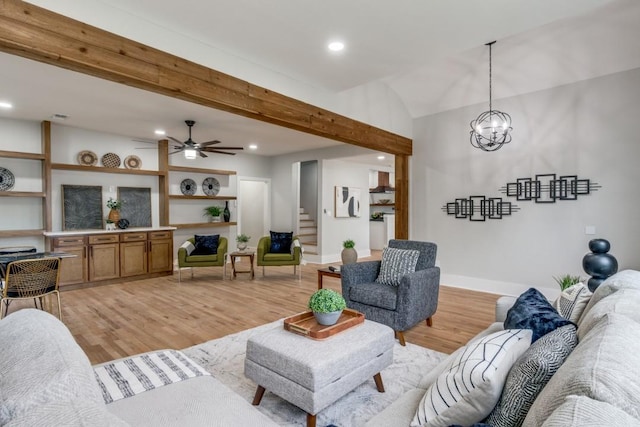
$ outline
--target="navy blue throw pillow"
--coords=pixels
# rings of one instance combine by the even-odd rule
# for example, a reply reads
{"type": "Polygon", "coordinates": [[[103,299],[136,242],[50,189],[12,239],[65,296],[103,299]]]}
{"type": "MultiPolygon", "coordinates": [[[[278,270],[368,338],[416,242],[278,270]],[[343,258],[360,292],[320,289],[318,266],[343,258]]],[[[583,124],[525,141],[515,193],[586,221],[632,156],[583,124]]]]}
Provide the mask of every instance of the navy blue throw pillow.
{"type": "Polygon", "coordinates": [[[291,253],[291,245],[293,236],[293,232],[276,232],[270,231],[271,244],[269,252],[272,253],[291,253]]]}
{"type": "Polygon", "coordinates": [[[190,255],[212,255],[217,254],[217,250],[219,242],[219,235],[195,235],[195,248],[190,255]]]}
{"type": "Polygon", "coordinates": [[[514,304],[509,310],[504,325],[504,329],[529,329],[533,331],[532,339],[532,343],[546,334],[562,326],[569,324],[575,324],[560,315],[557,311],[539,291],[533,288],[531,288],[520,295],[514,304]]]}

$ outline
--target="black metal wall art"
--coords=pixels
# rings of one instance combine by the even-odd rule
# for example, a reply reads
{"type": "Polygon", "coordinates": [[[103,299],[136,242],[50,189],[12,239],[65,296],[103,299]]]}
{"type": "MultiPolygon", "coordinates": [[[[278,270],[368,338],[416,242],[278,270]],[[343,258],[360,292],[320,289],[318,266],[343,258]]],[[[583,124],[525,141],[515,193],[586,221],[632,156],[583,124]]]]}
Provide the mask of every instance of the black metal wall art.
{"type": "Polygon", "coordinates": [[[578,179],[577,175],[556,176],[556,174],[537,174],[534,179],[530,178],[519,178],[514,182],[508,183],[498,190],[508,197],[516,197],[518,201],[533,200],[537,203],[554,203],[558,200],[575,200],[581,195],[587,195],[602,187],[589,179],[578,179]]]}
{"type": "Polygon", "coordinates": [[[494,198],[483,196],[469,196],[469,199],[458,198],[453,202],[448,203],[441,208],[445,212],[449,215],[453,215],[459,219],[464,219],[468,218],[471,221],[484,221],[487,219],[502,219],[503,217],[519,210],[519,207],[501,198],[494,198]]]}

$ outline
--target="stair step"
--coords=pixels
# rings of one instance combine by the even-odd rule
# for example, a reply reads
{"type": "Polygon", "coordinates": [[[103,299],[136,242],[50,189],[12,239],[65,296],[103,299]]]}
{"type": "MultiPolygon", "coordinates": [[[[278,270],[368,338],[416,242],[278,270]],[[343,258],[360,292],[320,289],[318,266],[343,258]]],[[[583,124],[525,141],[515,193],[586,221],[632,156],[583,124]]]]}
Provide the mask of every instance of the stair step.
{"type": "Polygon", "coordinates": [[[316,222],[310,219],[300,219],[300,226],[303,227],[314,227],[316,222]]]}
{"type": "Polygon", "coordinates": [[[305,220],[309,220],[311,219],[309,214],[307,213],[301,213],[299,214],[299,218],[301,221],[305,220]]]}

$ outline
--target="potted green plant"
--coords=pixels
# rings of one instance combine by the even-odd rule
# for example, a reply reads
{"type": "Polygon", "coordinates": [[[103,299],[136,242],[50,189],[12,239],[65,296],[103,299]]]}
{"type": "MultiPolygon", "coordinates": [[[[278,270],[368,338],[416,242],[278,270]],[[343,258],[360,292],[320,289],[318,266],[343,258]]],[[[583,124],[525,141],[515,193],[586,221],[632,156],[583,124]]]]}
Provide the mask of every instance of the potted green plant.
{"type": "Polygon", "coordinates": [[[357,252],[354,247],[355,247],[355,243],[352,239],[348,239],[343,242],[343,249],[341,253],[342,264],[348,264],[357,262],[357,258],[358,256],[357,252]]]}
{"type": "Polygon", "coordinates": [[[247,246],[247,244],[251,237],[246,235],[247,234],[240,234],[236,236],[237,248],[241,251],[245,250],[247,246]]]}
{"type": "Polygon", "coordinates": [[[346,302],[340,293],[330,289],[321,289],[313,293],[309,300],[308,305],[309,309],[313,312],[317,322],[322,325],[332,325],[337,322],[342,312],[346,306],[346,302]]]}
{"type": "Polygon", "coordinates": [[[573,276],[569,274],[567,274],[557,277],[553,277],[554,279],[559,285],[562,291],[582,281],[581,277],[579,276],[573,276]]]}
{"type": "Polygon", "coordinates": [[[219,222],[221,221],[220,216],[222,212],[222,208],[218,206],[211,206],[204,208],[204,212],[203,216],[206,216],[210,217],[211,221],[214,222],[219,222]]]}
{"type": "Polygon", "coordinates": [[[105,229],[111,231],[111,230],[115,230],[116,228],[115,224],[112,220],[107,218],[105,221],[105,229]]]}
{"type": "Polygon", "coordinates": [[[110,210],[108,215],[108,219],[115,223],[120,219],[120,212],[119,212],[124,202],[122,200],[114,199],[110,197],[106,204],[106,205],[110,210]]]}

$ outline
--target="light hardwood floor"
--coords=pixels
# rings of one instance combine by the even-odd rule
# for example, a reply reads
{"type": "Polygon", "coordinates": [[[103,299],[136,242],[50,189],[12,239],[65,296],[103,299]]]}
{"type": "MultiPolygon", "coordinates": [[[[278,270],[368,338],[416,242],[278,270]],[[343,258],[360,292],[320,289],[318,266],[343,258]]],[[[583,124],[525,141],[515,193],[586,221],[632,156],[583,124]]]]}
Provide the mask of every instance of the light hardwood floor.
{"type": "MultiPolygon", "coordinates": [[[[61,292],[64,321],[93,364],[166,347],[180,349],[273,321],[305,310],[308,298],[317,288],[317,264],[308,264],[303,267],[303,278],[299,282],[291,267],[271,267],[266,269],[267,276],[263,277],[261,268],[256,268],[256,280],[249,280],[249,274],[239,274],[236,280],[222,280],[222,268],[216,267],[194,269],[195,276],[192,280],[188,269],[183,270],[182,283],[178,285],[178,275],[61,292]]],[[[433,327],[429,327],[423,322],[404,334],[407,342],[449,353],[456,349],[492,322],[494,317],[494,305],[498,295],[469,291],[442,285],[440,293],[438,310],[433,319],[433,327]]],[[[340,291],[339,279],[324,277],[324,286],[340,291]]],[[[10,312],[20,308],[12,305],[10,312]]]]}

